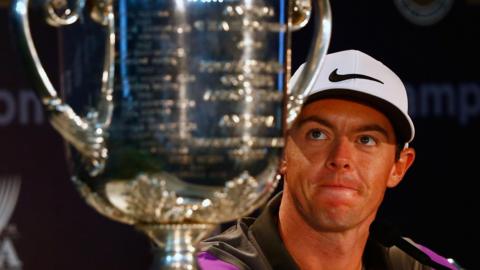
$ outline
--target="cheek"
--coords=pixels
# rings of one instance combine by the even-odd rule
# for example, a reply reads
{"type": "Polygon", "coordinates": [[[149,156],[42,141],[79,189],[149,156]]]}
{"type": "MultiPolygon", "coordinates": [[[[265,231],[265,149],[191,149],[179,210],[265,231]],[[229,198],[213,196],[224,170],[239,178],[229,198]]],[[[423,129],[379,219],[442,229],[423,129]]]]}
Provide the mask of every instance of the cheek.
{"type": "Polygon", "coordinates": [[[302,178],[303,180],[308,169],[309,163],[304,159],[300,157],[302,156],[290,154],[287,158],[286,161],[286,168],[285,175],[288,183],[289,182],[295,183],[298,185],[302,178]]]}
{"type": "Polygon", "coordinates": [[[290,139],[287,143],[285,150],[285,158],[286,164],[284,174],[287,184],[291,190],[299,190],[303,185],[304,179],[308,179],[308,175],[311,170],[311,164],[312,164],[296,144],[290,139]]]}
{"type": "Polygon", "coordinates": [[[358,171],[360,177],[370,192],[372,197],[378,198],[379,197],[383,197],[383,193],[384,193],[387,186],[388,181],[390,177],[393,165],[392,161],[385,158],[380,158],[364,158],[360,160],[357,164],[357,168],[363,168],[358,171]]]}

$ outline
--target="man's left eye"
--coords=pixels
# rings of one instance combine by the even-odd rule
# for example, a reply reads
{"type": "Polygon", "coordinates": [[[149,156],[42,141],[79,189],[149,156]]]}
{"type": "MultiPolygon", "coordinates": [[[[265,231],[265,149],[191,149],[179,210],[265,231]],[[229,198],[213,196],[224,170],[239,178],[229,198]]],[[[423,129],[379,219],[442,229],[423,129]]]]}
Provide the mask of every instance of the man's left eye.
{"type": "Polygon", "coordinates": [[[376,145],[376,143],[375,139],[370,136],[362,136],[359,138],[359,142],[364,145],[370,145],[368,146],[375,145],[376,145]]]}

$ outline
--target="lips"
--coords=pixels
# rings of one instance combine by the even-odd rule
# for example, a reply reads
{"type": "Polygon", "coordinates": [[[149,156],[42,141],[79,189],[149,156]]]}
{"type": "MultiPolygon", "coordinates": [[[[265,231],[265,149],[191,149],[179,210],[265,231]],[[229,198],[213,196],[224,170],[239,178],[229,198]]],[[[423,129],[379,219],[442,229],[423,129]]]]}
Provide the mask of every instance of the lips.
{"type": "Polygon", "coordinates": [[[325,188],[340,189],[338,190],[344,189],[356,191],[360,190],[359,189],[357,185],[350,184],[334,183],[324,183],[326,184],[321,184],[320,186],[325,188]]]}
{"type": "Polygon", "coordinates": [[[309,177],[309,183],[310,187],[317,191],[330,191],[333,193],[339,193],[344,192],[351,195],[360,194],[364,192],[366,188],[365,185],[355,173],[351,173],[327,172],[319,172],[314,174],[309,177]]]}
{"type": "Polygon", "coordinates": [[[328,205],[336,207],[336,206],[349,205],[355,204],[355,202],[358,198],[360,194],[359,190],[360,190],[358,186],[353,184],[337,183],[323,183],[325,184],[318,185],[315,193],[320,202],[327,203],[328,205]]]}
{"type": "Polygon", "coordinates": [[[309,187],[306,188],[309,190],[309,195],[316,203],[319,207],[327,205],[333,209],[339,209],[336,207],[351,207],[358,204],[360,199],[363,197],[366,188],[363,183],[359,178],[351,174],[328,173],[316,174],[315,177],[309,178],[309,187]]]}
{"type": "Polygon", "coordinates": [[[322,177],[317,178],[315,183],[316,189],[319,194],[324,194],[321,196],[326,196],[331,199],[340,200],[346,199],[349,200],[363,193],[364,187],[361,181],[357,180],[357,178],[350,175],[329,174],[322,177]]]}

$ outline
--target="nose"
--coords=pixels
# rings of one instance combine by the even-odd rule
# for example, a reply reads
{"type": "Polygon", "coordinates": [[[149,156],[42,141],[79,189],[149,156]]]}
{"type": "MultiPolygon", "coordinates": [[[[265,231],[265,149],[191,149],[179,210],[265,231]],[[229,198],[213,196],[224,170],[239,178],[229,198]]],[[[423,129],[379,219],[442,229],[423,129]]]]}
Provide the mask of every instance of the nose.
{"type": "Polygon", "coordinates": [[[332,146],[326,164],[327,168],[337,171],[343,171],[350,170],[351,168],[352,149],[352,145],[350,141],[346,138],[339,138],[332,146]]]}

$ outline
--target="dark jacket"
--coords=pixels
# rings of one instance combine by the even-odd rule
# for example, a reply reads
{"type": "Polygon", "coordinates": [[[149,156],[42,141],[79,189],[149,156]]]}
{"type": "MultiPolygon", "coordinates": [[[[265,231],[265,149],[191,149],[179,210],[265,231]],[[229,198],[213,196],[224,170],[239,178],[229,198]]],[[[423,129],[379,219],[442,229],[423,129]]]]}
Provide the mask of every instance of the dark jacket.
{"type": "MultiPolygon", "coordinates": [[[[292,270],[299,269],[295,262],[286,249],[281,239],[277,228],[278,212],[281,199],[281,193],[271,200],[258,219],[248,218],[244,218],[238,221],[236,225],[230,228],[221,234],[210,238],[202,242],[200,248],[199,265],[204,269],[225,269],[280,270],[284,269],[292,270]],[[225,265],[225,263],[235,266],[234,268],[226,267],[214,266],[216,260],[225,265]],[[210,264],[206,264],[201,260],[206,260],[207,257],[210,264]]],[[[404,270],[426,270],[431,268],[422,264],[401,250],[395,247],[388,248],[384,247],[370,238],[367,242],[363,257],[364,270],[404,270]]]]}

